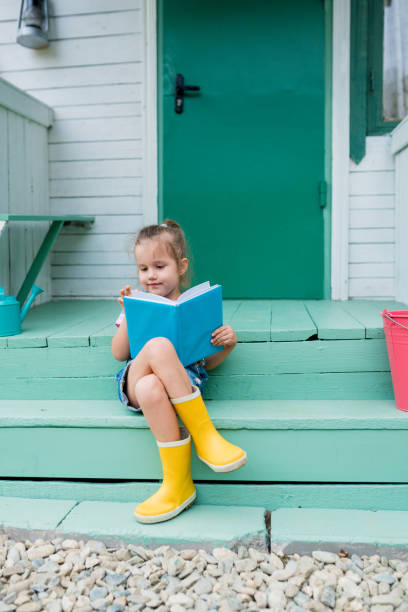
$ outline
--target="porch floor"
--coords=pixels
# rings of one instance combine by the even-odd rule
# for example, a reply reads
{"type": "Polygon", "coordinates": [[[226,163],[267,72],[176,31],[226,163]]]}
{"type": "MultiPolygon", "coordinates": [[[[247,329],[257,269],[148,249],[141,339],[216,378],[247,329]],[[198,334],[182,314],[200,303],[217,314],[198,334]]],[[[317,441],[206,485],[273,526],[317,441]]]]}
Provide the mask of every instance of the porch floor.
{"type": "MultiPolygon", "coordinates": [[[[297,341],[318,339],[322,340],[380,338],[384,337],[381,313],[385,308],[389,310],[408,309],[408,305],[394,301],[380,301],[356,300],[343,302],[326,300],[318,301],[284,300],[223,300],[224,324],[232,325],[240,342],[297,341]]],[[[114,322],[121,310],[116,300],[62,300],[49,302],[31,309],[23,323],[23,332],[18,335],[0,338],[0,348],[105,346],[109,345],[115,331],[114,322]]]]}

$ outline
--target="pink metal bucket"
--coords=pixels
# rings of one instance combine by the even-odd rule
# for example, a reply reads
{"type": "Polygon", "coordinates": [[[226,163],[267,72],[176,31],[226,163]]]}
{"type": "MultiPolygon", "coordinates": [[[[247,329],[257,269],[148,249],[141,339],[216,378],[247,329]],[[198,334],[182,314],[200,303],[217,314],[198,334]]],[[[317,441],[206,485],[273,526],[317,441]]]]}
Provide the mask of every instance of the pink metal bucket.
{"type": "Polygon", "coordinates": [[[385,335],[389,360],[396,405],[398,409],[408,412],[408,311],[390,311],[385,310],[382,314],[383,318],[385,335]]]}

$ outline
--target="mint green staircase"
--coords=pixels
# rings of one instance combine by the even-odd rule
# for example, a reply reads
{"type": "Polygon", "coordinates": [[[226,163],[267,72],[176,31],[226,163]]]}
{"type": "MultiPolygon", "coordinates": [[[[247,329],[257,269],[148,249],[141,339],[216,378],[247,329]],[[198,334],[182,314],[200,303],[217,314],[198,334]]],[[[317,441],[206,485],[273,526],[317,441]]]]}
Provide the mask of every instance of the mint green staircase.
{"type": "MultiPolygon", "coordinates": [[[[215,474],[193,455],[193,477],[197,484],[199,506],[217,507],[228,515],[228,507],[252,507],[259,517],[272,510],[272,540],[274,523],[288,526],[284,513],[299,508],[329,512],[342,510],[400,512],[408,511],[407,443],[408,416],[395,408],[380,312],[385,307],[390,310],[407,306],[392,302],[351,302],[249,301],[229,300],[224,302],[224,322],[233,325],[240,342],[227,360],[211,373],[205,392],[206,404],[217,428],[230,440],[248,451],[248,463],[241,470],[228,474],[215,474]]],[[[119,307],[115,301],[59,301],[36,307],[27,317],[22,335],[0,339],[0,495],[5,498],[49,498],[70,502],[68,518],[86,511],[90,502],[131,505],[155,491],[161,472],[156,445],[143,416],[128,412],[117,400],[114,374],[121,366],[111,357],[110,344],[119,307]]]]}

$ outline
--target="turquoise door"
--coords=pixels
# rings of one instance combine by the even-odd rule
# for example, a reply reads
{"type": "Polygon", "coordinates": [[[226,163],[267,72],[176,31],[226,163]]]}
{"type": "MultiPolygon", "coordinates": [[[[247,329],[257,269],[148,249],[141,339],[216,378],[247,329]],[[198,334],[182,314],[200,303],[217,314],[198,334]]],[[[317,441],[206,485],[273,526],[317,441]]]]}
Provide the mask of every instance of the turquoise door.
{"type": "Polygon", "coordinates": [[[238,0],[159,0],[159,166],[160,218],[171,217],[184,227],[193,255],[194,284],[206,280],[223,285],[224,298],[323,298],[324,249],[323,236],[323,216],[319,198],[319,186],[324,177],[324,2],[320,0],[257,0],[253,2],[238,0]],[[177,73],[183,75],[186,85],[200,86],[200,92],[186,92],[182,114],[175,112],[175,82],[177,73]]]}

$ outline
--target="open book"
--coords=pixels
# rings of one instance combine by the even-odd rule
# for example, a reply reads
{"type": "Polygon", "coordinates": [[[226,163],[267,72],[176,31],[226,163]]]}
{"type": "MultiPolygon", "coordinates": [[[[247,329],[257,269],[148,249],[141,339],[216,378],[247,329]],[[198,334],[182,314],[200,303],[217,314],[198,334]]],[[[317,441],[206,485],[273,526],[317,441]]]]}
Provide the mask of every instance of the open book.
{"type": "Polygon", "coordinates": [[[222,325],[222,289],[220,285],[211,286],[208,281],[186,290],[176,301],[148,292],[139,291],[123,299],[127,322],[131,357],[135,357],[147,341],[155,337],[166,337],[171,341],[175,348],[181,362],[184,366],[189,365],[210,355],[222,351],[223,347],[211,345],[211,335],[213,331],[222,325]]]}

